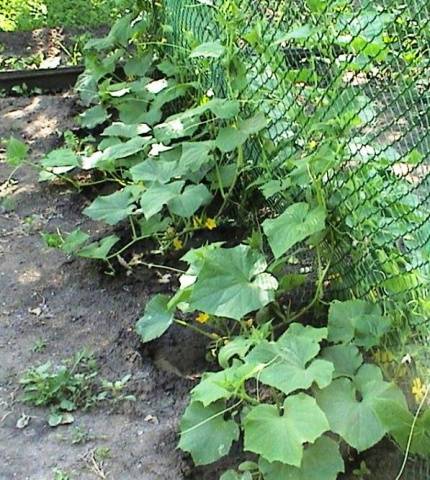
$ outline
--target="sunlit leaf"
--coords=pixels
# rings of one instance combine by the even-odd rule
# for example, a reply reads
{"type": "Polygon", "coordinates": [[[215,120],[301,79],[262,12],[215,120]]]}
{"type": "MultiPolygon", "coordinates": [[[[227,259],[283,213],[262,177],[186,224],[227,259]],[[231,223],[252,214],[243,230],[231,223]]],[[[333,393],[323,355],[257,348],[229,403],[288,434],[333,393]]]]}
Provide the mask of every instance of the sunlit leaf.
{"type": "Polygon", "coordinates": [[[167,305],[170,299],[167,295],[158,294],[151,299],[145,308],[144,314],[138,321],[136,325],[136,330],[141,340],[145,343],[160,337],[170,326],[173,322],[174,318],[173,312],[168,309],[167,305]]]}

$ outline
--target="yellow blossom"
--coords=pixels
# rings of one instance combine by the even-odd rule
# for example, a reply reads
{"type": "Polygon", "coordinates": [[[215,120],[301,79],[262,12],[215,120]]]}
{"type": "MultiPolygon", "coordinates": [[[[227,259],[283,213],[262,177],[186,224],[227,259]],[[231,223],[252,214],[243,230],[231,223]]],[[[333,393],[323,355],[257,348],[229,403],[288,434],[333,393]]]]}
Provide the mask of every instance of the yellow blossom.
{"type": "Polygon", "coordinates": [[[183,247],[184,246],[182,241],[177,237],[176,236],[173,240],[173,246],[175,250],[181,250],[183,247]]]}
{"type": "Polygon", "coordinates": [[[212,230],[216,228],[217,228],[217,224],[215,219],[211,218],[207,218],[207,219],[204,225],[208,230],[212,230]]]}
{"type": "Polygon", "coordinates": [[[414,397],[416,402],[419,403],[422,401],[426,393],[426,387],[422,382],[421,378],[417,377],[412,382],[412,384],[411,391],[414,397]]]}
{"type": "Polygon", "coordinates": [[[196,321],[199,323],[204,324],[208,322],[210,317],[209,316],[207,313],[202,312],[201,311],[197,317],[196,316],[196,321]]]}

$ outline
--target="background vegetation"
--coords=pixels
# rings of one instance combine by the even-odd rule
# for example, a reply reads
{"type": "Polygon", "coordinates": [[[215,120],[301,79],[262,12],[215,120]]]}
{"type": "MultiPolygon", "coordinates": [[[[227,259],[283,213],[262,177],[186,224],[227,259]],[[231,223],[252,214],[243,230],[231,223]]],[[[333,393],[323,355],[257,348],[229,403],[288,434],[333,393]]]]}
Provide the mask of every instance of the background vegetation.
{"type": "Polygon", "coordinates": [[[93,27],[111,23],[121,13],[132,7],[136,3],[131,0],[70,0],[62,2],[55,0],[0,0],[0,31],[16,31],[31,30],[39,28],[60,26],[65,27],[80,27],[84,26],[93,27]]]}

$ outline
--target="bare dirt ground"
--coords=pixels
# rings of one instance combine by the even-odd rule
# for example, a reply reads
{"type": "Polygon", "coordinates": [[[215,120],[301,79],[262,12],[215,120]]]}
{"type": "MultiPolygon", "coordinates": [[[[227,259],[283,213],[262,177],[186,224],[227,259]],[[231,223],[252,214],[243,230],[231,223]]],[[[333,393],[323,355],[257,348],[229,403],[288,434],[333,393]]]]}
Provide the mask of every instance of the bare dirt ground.
{"type": "MultiPolygon", "coordinates": [[[[27,167],[13,176],[17,183],[2,193],[3,200],[0,215],[0,479],[45,480],[53,478],[53,468],[66,470],[73,479],[105,478],[96,475],[90,459],[92,450],[100,446],[110,448],[110,458],[106,460],[104,470],[108,479],[181,479],[190,469],[176,449],[176,425],[188,391],[192,383],[181,376],[193,373],[192,348],[189,363],[174,357],[181,356],[182,342],[190,342],[183,336],[178,340],[172,337],[149,352],[142,350],[133,330],[133,326],[149,294],[169,289],[169,285],[159,283],[157,273],[147,270],[132,276],[107,277],[100,266],[83,261],[67,259],[62,253],[43,247],[41,231],[55,231],[56,227],[69,231],[82,224],[81,209],[85,200],[66,190],[57,190],[37,184],[37,173],[27,167]],[[85,347],[94,352],[104,378],[117,379],[128,373],[132,374],[128,390],[138,398],[136,402],[124,404],[114,409],[96,407],[89,412],[76,414],[74,425],[86,430],[93,439],[84,445],[72,446],[70,439],[71,427],[50,428],[47,424],[47,410],[34,409],[20,403],[19,376],[29,367],[50,360],[55,364],[85,347]],[[31,417],[29,425],[21,430],[16,428],[16,422],[23,413],[31,417]],[[33,352],[36,340],[43,340],[47,345],[42,353],[33,352]],[[174,363],[179,370],[170,368],[174,363]]],[[[31,154],[34,160],[57,144],[59,130],[64,131],[72,124],[74,112],[74,99],[67,95],[0,99],[0,138],[18,135],[31,145],[31,154]]],[[[11,169],[0,161],[0,185],[4,183],[11,169]]]]}
{"type": "MultiPolygon", "coordinates": [[[[101,265],[82,260],[67,258],[63,253],[44,247],[40,232],[53,232],[58,227],[68,232],[79,226],[97,233],[96,227],[79,213],[90,198],[70,190],[39,184],[35,170],[26,167],[15,174],[12,186],[3,187],[12,169],[5,164],[0,150],[0,480],[53,480],[55,468],[67,472],[71,479],[148,480],[216,480],[225,465],[192,470],[190,460],[177,449],[177,425],[195,378],[204,368],[205,347],[200,339],[183,331],[175,331],[147,348],[142,348],[133,330],[134,324],[149,295],[158,292],[168,292],[172,286],[154,270],[135,270],[132,275],[106,276],[101,265]],[[20,402],[19,378],[27,368],[48,361],[57,364],[85,347],[95,353],[103,378],[116,379],[132,374],[127,393],[135,395],[137,401],[123,403],[118,406],[97,406],[86,412],[76,412],[74,425],[50,428],[47,423],[48,410],[32,408],[20,402]],[[87,433],[90,439],[79,446],[72,443],[75,426],[87,433]],[[109,448],[109,454],[102,464],[94,464],[94,450],[100,447],[109,448]],[[29,424],[21,430],[16,425],[22,414],[30,416],[29,424]],[[35,343],[42,340],[47,346],[42,352],[34,351],[35,343]]],[[[76,110],[75,100],[71,94],[0,99],[0,139],[16,134],[28,143],[34,160],[59,144],[59,133],[71,127],[76,110]]],[[[395,480],[402,458],[388,442],[365,457],[372,475],[363,477],[348,475],[345,479],[395,480]]],[[[424,480],[429,477],[406,473],[401,480],[424,480]]]]}

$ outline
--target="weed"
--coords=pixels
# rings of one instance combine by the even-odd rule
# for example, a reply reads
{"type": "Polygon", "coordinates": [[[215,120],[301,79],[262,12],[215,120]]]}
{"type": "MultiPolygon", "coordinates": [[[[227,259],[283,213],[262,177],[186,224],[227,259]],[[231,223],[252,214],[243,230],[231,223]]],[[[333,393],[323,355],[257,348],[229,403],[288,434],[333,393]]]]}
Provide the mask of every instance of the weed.
{"type": "Polygon", "coordinates": [[[33,345],[32,350],[32,351],[36,353],[40,353],[44,351],[45,350],[47,345],[45,339],[44,341],[41,337],[40,339],[37,339],[33,345]]]}
{"type": "Polygon", "coordinates": [[[124,392],[130,379],[132,375],[126,375],[120,380],[114,381],[110,381],[103,379],[101,381],[101,387],[103,391],[97,395],[97,400],[108,400],[115,404],[116,403],[124,401],[135,401],[136,399],[133,395],[129,395],[124,392]]]}
{"type": "Polygon", "coordinates": [[[73,445],[84,444],[92,440],[93,438],[88,431],[84,428],[80,426],[77,426],[72,428],[70,436],[70,440],[73,445]]]}
{"type": "Polygon", "coordinates": [[[119,381],[109,382],[105,380],[101,383],[98,379],[98,371],[96,362],[92,354],[84,350],[76,353],[74,357],[55,367],[50,362],[31,368],[21,377],[20,382],[24,390],[22,401],[36,406],[46,406],[51,408],[49,419],[49,424],[54,427],[60,424],[73,422],[72,412],[78,409],[88,409],[100,401],[116,402],[135,399],[123,391],[128,378],[119,381]]]}
{"type": "Polygon", "coordinates": [[[72,479],[68,473],[62,470],[58,469],[54,469],[54,475],[53,480],[72,480],[72,479]]]}

